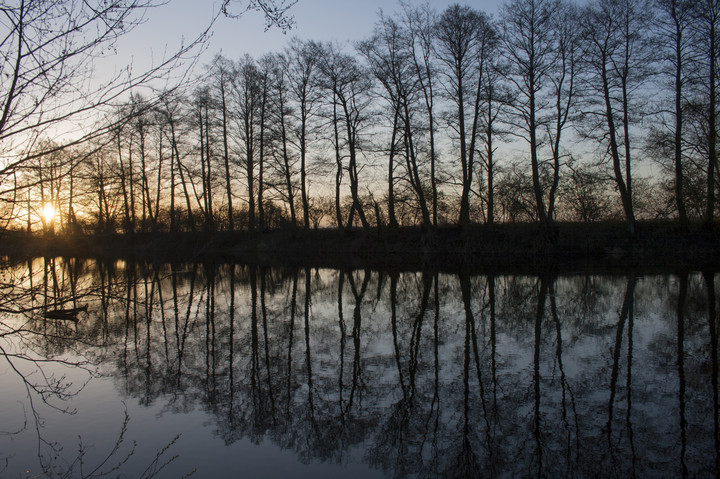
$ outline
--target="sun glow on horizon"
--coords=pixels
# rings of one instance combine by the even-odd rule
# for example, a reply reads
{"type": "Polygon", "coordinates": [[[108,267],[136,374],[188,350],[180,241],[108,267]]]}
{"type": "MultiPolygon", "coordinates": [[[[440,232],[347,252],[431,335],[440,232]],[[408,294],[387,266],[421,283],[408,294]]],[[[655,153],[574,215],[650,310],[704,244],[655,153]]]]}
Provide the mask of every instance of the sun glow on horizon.
{"type": "Polygon", "coordinates": [[[46,223],[50,223],[54,220],[56,212],[55,211],[54,207],[50,204],[45,204],[42,209],[42,216],[44,219],[46,223]]]}

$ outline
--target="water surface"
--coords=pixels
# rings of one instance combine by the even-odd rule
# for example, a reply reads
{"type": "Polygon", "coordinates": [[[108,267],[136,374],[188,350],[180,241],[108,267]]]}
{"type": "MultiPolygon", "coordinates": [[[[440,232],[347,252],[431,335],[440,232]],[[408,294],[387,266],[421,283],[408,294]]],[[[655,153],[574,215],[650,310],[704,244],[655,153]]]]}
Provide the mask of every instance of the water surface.
{"type": "Polygon", "coordinates": [[[720,469],[720,401],[718,397],[717,276],[712,273],[637,274],[556,276],[468,275],[316,269],[273,269],[235,265],[152,265],[41,258],[23,263],[6,262],[1,274],[0,327],[0,477],[91,477],[110,471],[130,477],[230,477],[541,477],[716,476],[720,469]],[[59,311],[71,317],[55,319],[59,311]]]}

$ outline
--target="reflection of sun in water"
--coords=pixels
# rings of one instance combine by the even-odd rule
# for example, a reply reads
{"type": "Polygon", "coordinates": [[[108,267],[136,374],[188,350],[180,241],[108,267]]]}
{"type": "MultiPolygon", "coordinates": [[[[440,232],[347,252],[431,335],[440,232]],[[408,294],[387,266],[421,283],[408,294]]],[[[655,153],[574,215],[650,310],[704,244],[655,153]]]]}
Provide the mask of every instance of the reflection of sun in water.
{"type": "Polygon", "coordinates": [[[53,206],[49,204],[45,204],[42,209],[42,215],[46,222],[48,223],[52,222],[55,216],[55,210],[53,206]]]}

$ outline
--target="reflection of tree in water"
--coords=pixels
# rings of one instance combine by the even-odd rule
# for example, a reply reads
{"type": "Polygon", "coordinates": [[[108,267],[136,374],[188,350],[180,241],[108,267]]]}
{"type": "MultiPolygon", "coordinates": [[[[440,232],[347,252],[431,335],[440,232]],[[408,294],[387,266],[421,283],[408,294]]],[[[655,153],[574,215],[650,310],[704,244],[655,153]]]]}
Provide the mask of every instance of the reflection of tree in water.
{"type": "MultiPolygon", "coordinates": [[[[108,447],[89,444],[83,440],[83,433],[79,432],[75,444],[63,444],[52,439],[45,427],[46,419],[53,415],[75,415],[72,399],[78,398],[92,377],[102,374],[102,365],[109,360],[104,353],[110,339],[117,339],[118,334],[110,335],[102,313],[98,321],[88,321],[87,301],[98,301],[102,312],[106,313],[113,287],[107,279],[112,277],[112,266],[74,259],[45,258],[27,261],[24,265],[3,261],[0,270],[0,355],[11,375],[3,377],[3,386],[11,391],[19,391],[13,383],[18,379],[25,394],[16,398],[24,413],[24,424],[19,429],[0,431],[1,436],[16,436],[23,445],[26,440],[19,437],[27,432],[35,437],[37,464],[26,458],[20,465],[27,475],[32,471],[33,477],[100,477],[122,471],[128,466],[136,470],[138,477],[153,478],[175,459],[168,452],[178,438],[172,439],[147,464],[138,464],[134,457],[138,445],[125,439],[129,418],[127,413],[115,432],[108,430],[105,438],[111,441],[108,447]]],[[[11,454],[5,457],[0,456],[0,475],[9,471],[11,454]]]]}
{"type": "Polygon", "coordinates": [[[505,473],[518,476],[648,475],[668,471],[675,475],[718,471],[719,426],[716,304],[714,275],[683,274],[673,277],[547,276],[455,276],[420,273],[275,269],[227,265],[154,265],[69,262],[47,267],[14,265],[11,281],[25,286],[13,301],[29,317],[49,304],[90,303],[90,319],[71,324],[34,323],[37,351],[45,355],[78,348],[106,366],[115,365],[123,393],[180,413],[200,406],[215,418],[216,432],[229,444],[246,437],[258,443],[266,439],[296,452],[301,461],[362,459],[393,475],[482,477],[505,473]]]}

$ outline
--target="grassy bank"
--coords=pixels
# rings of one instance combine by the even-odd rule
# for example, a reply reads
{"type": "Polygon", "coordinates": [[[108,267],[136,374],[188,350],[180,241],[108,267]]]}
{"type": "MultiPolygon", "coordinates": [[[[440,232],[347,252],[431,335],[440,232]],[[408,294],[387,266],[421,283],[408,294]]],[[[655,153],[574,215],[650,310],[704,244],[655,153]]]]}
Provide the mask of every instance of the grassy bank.
{"type": "Polygon", "coordinates": [[[29,236],[23,233],[4,233],[0,245],[0,254],[12,257],[56,256],[169,262],[220,261],[268,265],[328,267],[423,269],[450,271],[463,269],[484,270],[535,270],[550,267],[567,269],[643,267],[647,268],[720,269],[720,234],[695,227],[683,233],[675,223],[640,223],[637,234],[629,237],[622,223],[558,224],[556,233],[551,240],[534,224],[478,225],[464,229],[453,227],[427,231],[420,228],[380,229],[344,231],[333,229],[308,230],[290,229],[251,234],[246,232],[205,234],[179,233],[143,233],[131,235],[29,236]]]}

